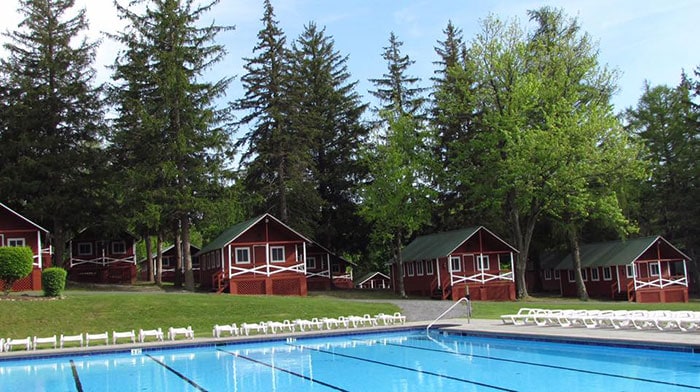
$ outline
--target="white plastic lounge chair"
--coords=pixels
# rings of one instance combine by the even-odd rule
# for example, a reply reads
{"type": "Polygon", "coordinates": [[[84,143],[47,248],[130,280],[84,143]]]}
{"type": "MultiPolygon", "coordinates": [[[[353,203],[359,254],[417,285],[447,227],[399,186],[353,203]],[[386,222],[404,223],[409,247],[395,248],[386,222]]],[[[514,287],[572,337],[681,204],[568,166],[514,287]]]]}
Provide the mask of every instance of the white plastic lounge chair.
{"type": "Polygon", "coordinates": [[[38,345],[43,344],[51,344],[54,349],[57,347],[57,337],[58,336],[54,335],[50,337],[40,337],[34,336],[33,339],[33,349],[36,350],[38,345]]]}
{"type": "Polygon", "coordinates": [[[299,327],[300,331],[304,331],[308,329],[310,330],[314,328],[321,330],[323,327],[324,323],[317,318],[312,318],[311,320],[303,319],[297,319],[293,320],[294,324],[299,327]]]}
{"type": "Polygon", "coordinates": [[[88,348],[91,341],[104,340],[106,346],[107,345],[109,344],[109,339],[108,332],[105,331],[104,333],[97,333],[93,334],[87,333],[85,335],[86,348],[87,346],[88,348]]]}
{"type": "Polygon", "coordinates": [[[27,338],[23,338],[17,339],[9,338],[5,341],[4,345],[7,352],[11,351],[13,347],[18,346],[24,347],[26,350],[30,350],[32,346],[32,339],[29,337],[25,337],[27,338]]]}
{"type": "Polygon", "coordinates": [[[377,324],[377,319],[372,317],[368,314],[366,314],[362,316],[348,316],[348,320],[352,323],[353,327],[364,326],[376,326],[377,324]]]}
{"type": "Polygon", "coordinates": [[[557,325],[563,327],[570,327],[579,325],[583,325],[582,318],[589,314],[589,310],[565,310],[554,314],[547,319],[551,322],[547,325],[557,325]]]}
{"type": "Polygon", "coordinates": [[[71,342],[78,342],[80,343],[80,347],[83,347],[83,334],[75,335],[65,335],[61,334],[59,340],[60,348],[64,348],[64,343],[71,342]]]}
{"type": "Polygon", "coordinates": [[[393,316],[391,315],[386,314],[382,313],[379,313],[374,316],[378,323],[380,322],[384,325],[394,324],[395,320],[393,316]]]}
{"type": "Polygon", "coordinates": [[[238,335],[239,335],[239,330],[236,324],[234,322],[233,324],[219,325],[214,325],[213,330],[212,332],[213,336],[218,338],[222,336],[220,335],[225,332],[230,333],[231,336],[238,335]]]}
{"type": "Polygon", "coordinates": [[[289,320],[284,320],[283,322],[269,321],[266,324],[273,334],[277,333],[277,329],[281,332],[285,330],[288,332],[294,332],[295,330],[296,325],[291,323],[289,320]]]}
{"type": "Polygon", "coordinates": [[[690,315],[687,317],[681,317],[678,321],[678,326],[681,331],[685,332],[691,330],[700,329],[700,312],[690,312],[690,315]]]}
{"type": "Polygon", "coordinates": [[[113,344],[116,344],[119,339],[127,339],[131,340],[132,343],[136,343],[136,336],[134,330],[130,330],[132,331],[127,331],[121,332],[113,331],[112,338],[113,336],[113,344]]]}
{"type": "Polygon", "coordinates": [[[348,326],[349,321],[345,317],[341,316],[337,318],[329,318],[325,317],[320,319],[320,321],[327,327],[325,328],[329,330],[334,327],[338,328],[342,327],[347,328],[348,326]]]}
{"type": "Polygon", "coordinates": [[[394,318],[394,323],[398,322],[402,324],[405,324],[406,320],[406,316],[401,314],[400,312],[395,312],[392,317],[394,318]]]}
{"type": "Polygon", "coordinates": [[[168,331],[168,339],[171,340],[175,340],[177,335],[184,335],[185,338],[194,339],[194,333],[191,327],[192,326],[189,326],[185,328],[183,327],[170,327],[168,331]]]}
{"type": "Polygon", "coordinates": [[[243,323],[241,327],[241,331],[247,336],[248,336],[250,332],[254,330],[258,333],[267,333],[267,324],[263,322],[259,323],[243,323]]]}
{"type": "Polygon", "coordinates": [[[537,308],[522,308],[515,314],[511,314],[501,315],[501,319],[504,324],[520,325],[524,325],[528,323],[534,322],[533,316],[538,313],[544,312],[545,310],[537,308]]]}
{"type": "Polygon", "coordinates": [[[164,336],[163,332],[161,328],[156,328],[158,329],[152,329],[148,330],[140,329],[138,334],[139,342],[144,343],[147,337],[153,337],[158,341],[162,341],[164,340],[164,336]]]}
{"type": "Polygon", "coordinates": [[[5,341],[5,339],[4,338],[0,338],[0,353],[4,351],[5,341]]]}

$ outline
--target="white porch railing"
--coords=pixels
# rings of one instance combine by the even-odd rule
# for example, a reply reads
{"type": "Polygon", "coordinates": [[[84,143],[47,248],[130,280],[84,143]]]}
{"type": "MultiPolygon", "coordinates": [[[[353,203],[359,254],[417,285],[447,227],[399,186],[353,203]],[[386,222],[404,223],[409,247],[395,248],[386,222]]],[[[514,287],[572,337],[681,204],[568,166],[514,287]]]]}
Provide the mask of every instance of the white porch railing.
{"type": "Polygon", "coordinates": [[[53,253],[52,247],[48,247],[40,250],[39,254],[35,255],[33,255],[33,266],[36,267],[43,268],[43,258],[48,255],[49,259],[53,253]]]}
{"type": "Polygon", "coordinates": [[[635,291],[646,287],[665,288],[665,287],[679,285],[687,287],[688,286],[687,277],[682,275],[680,276],[654,277],[654,279],[646,280],[635,279],[635,291]]]}
{"type": "Polygon", "coordinates": [[[333,279],[346,279],[353,280],[353,276],[352,273],[348,273],[341,275],[337,275],[333,276],[333,279]]]}
{"type": "Polygon", "coordinates": [[[306,272],[306,276],[307,278],[316,277],[330,278],[330,272],[327,270],[322,271],[318,272],[312,272],[307,270],[306,272]]]}
{"type": "Polygon", "coordinates": [[[451,286],[464,282],[484,283],[496,280],[514,281],[514,276],[512,271],[504,272],[500,272],[496,275],[487,273],[482,271],[473,275],[465,276],[455,275],[455,272],[451,272],[451,286]]]}
{"type": "Polygon", "coordinates": [[[229,267],[229,279],[234,277],[248,274],[255,275],[264,275],[268,277],[283,272],[292,272],[306,274],[305,263],[299,263],[292,266],[286,266],[271,264],[264,264],[251,268],[245,268],[233,266],[229,267]]]}
{"type": "Polygon", "coordinates": [[[91,259],[82,259],[74,257],[70,259],[70,267],[85,264],[92,264],[104,266],[119,262],[124,262],[129,263],[136,264],[135,256],[131,256],[123,258],[115,258],[103,256],[91,259]]]}

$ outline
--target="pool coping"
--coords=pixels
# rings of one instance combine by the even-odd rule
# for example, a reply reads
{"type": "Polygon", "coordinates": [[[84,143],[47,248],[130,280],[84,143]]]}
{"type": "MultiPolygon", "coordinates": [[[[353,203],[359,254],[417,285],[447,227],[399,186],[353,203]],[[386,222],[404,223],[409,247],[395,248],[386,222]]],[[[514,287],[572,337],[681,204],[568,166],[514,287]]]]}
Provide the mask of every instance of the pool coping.
{"type": "MultiPolygon", "coordinates": [[[[689,352],[700,355],[700,335],[696,332],[633,330],[596,329],[552,327],[542,327],[526,325],[518,326],[502,324],[499,320],[471,319],[445,319],[433,325],[430,329],[458,335],[469,336],[524,339],[528,340],[593,345],[609,345],[623,347],[689,352]]],[[[19,359],[37,359],[75,355],[118,353],[130,353],[134,350],[154,350],[276,341],[284,341],[290,338],[309,338],[352,335],[424,329],[430,324],[426,320],[396,325],[387,325],[327,330],[318,330],[242,336],[211,337],[168,341],[152,341],[141,343],[122,343],[87,347],[43,348],[36,350],[20,350],[0,353],[0,362],[19,359]]]]}

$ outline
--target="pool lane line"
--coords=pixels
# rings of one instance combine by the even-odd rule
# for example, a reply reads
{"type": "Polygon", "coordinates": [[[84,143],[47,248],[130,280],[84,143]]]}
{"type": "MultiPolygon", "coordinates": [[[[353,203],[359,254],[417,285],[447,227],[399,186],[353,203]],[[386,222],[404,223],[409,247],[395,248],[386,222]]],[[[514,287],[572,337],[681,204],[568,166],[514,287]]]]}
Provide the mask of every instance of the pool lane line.
{"type": "Polygon", "coordinates": [[[255,363],[268,367],[274,370],[278,370],[295,376],[327,387],[338,391],[349,392],[349,390],[344,389],[334,385],[318,380],[312,378],[307,376],[300,373],[295,372],[288,369],[281,368],[246,356],[225,350],[221,349],[216,350],[233,356],[239,358],[255,363]]]}
{"type": "Polygon", "coordinates": [[[388,345],[419,350],[444,353],[467,357],[478,358],[511,363],[542,367],[559,370],[563,370],[588,374],[645,382],[669,386],[700,390],[700,386],[691,385],[648,379],[637,377],[632,377],[610,373],[554,365],[550,365],[533,362],[514,360],[505,358],[493,357],[482,355],[453,352],[437,349],[393,343],[385,343],[388,345]]]}
{"type": "Polygon", "coordinates": [[[203,392],[207,392],[209,391],[202,387],[194,381],[190,379],[183,374],[168,365],[157,359],[148,354],[143,355],[147,357],[160,365],[176,375],[183,380],[191,385],[198,390],[203,392]]]}
{"type": "Polygon", "coordinates": [[[76,386],[76,390],[79,392],[83,392],[82,384],[81,383],[75,363],[73,360],[68,361],[70,362],[73,378],[76,386]]]}
{"type": "Polygon", "coordinates": [[[334,352],[324,350],[309,346],[299,345],[287,343],[290,346],[314,351],[335,356],[343,357],[380,365],[409,371],[442,378],[487,388],[501,391],[516,392],[516,390],[497,386],[452,376],[419,369],[412,368],[375,360],[334,352]]]}

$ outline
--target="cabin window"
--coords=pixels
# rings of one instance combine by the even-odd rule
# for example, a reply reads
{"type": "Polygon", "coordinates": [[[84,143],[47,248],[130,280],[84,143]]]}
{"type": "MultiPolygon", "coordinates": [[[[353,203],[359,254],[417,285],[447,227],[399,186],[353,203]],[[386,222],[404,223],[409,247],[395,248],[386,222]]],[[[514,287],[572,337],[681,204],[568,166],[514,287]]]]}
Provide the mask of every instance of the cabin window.
{"type": "Polygon", "coordinates": [[[544,272],[544,279],[547,280],[551,280],[552,276],[551,271],[550,269],[545,269],[544,272]]]}
{"type": "Polygon", "coordinates": [[[414,276],[414,266],[413,262],[409,262],[408,264],[407,262],[407,274],[409,277],[414,276]]]}
{"type": "Polygon", "coordinates": [[[340,273],[341,271],[340,264],[338,263],[332,263],[331,265],[331,269],[332,273],[340,273]]]}
{"type": "Polygon", "coordinates": [[[322,270],[326,270],[327,268],[327,260],[324,258],[323,257],[321,261],[320,265],[321,263],[321,268],[322,270]]]}
{"type": "Polygon", "coordinates": [[[80,242],[82,243],[78,243],[77,247],[78,255],[92,255],[93,253],[93,248],[92,243],[88,242],[80,242]]]}
{"type": "Polygon", "coordinates": [[[451,256],[450,259],[451,271],[456,272],[457,272],[461,271],[461,258],[458,256],[451,256]]]}
{"type": "Polygon", "coordinates": [[[423,276],[424,274],[424,263],[423,261],[420,261],[416,262],[416,275],[419,276],[423,276]]]}
{"type": "Polygon", "coordinates": [[[251,262],[250,257],[250,249],[247,247],[242,247],[240,248],[235,248],[235,260],[236,264],[248,264],[251,262]]]}
{"type": "Polygon", "coordinates": [[[659,264],[655,263],[650,263],[649,266],[649,275],[652,276],[659,276],[659,264]]]}
{"type": "Polygon", "coordinates": [[[306,260],[306,268],[309,269],[316,269],[316,261],[315,257],[307,257],[306,260]]]}
{"type": "Polygon", "coordinates": [[[554,271],[554,278],[555,280],[559,280],[561,277],[560,270],[556,269],[554,271]]]}
{"type": "Polygon", "coordinates": [[[629,278],[633,278],[635,275],[635,270],[633,265],[631,264],[626,266],[626,277],[629,278]]]}
{"type": "Polygon", "coordinates": [[[162,262],[162,266],[168,268],[175,267],[175,264],[172,257],[163,257],[162,262]]]}
{"type": "Polygon", "coordinates": [[[591,271],[591,280],[594,281],[599,281],[599,271],[597,267],[595,268],[591,268],[590,273],[591,271]]]}
{"type": "Polygon", "coordinates": [[[573,270],[568,270],[568,281],[571,282],[575,282],[575,274],[573,270]]]}
{"type": "Polygon", "coordinates": [[[603,267],[603,279],[607,281],[613,280],[612,279],[611,267],[603,267]]]}
{"type": "Polygon", "coordinates": [[[500,254],[496,257],[498,257],[499,267],[500,270],[505,271],[510,271],[511,269],[511,259],[509,254],[500,254]]]}
{"type": "Polygon", "coordinates": [[[272,247],[270,248],[271,256],[271,262],[276,263],[283,263],[286,261],[285,258],[285,248],[276,246],[277,247],[272,247]]]}
{"type": "Polygon", "coordinates": [[[432,261],[428,261],[427,263],[426,261],[426,275],[432,275],[434,274],[434,270],[433,263],[432,261]]]}
{"type": "Polygon", "coordinates": [[[476,258],[476,264],[477,268],[475,268],[479,271],[486,271],[490,269],[489,255],[477,255],[476,258]]]}
{"type": "Polygon", "coordinates": [[[112,247],[112,254],[126,254],[126,243],[123,241],[115,241],[111,243],[112,247]]]}
{"type": "Polygon", "coordinates": [[[583,281],[587,281],[587,269],[583,268],[581,270],[582,279],[583,281]]]}
{"type": "Polygon", "coordinates": [[[26,246],[26,243],[24,238],[8,238],[7,241],[7,246],[12,247],[21,247],[26,246]]]}

